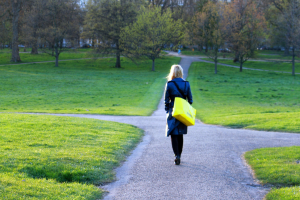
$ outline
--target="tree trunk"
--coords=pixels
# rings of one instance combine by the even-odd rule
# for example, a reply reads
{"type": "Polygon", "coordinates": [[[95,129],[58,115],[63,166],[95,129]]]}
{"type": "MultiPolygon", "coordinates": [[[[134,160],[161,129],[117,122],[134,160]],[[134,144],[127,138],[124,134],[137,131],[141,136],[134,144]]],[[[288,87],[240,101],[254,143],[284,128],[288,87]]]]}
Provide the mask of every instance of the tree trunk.
{"type": "Polygon", "coordinates": [[[215,74],[217,74],[217,59],[215,59],[215,74]]]}
{"type": "Polygon", "coordinates": [[[295,49],[293,46],[293,50],[292,61],[292,75],[295,76],[295,49]]]}
{"type": "Polygon", "coordinates": [[[119,42],[117,42],[116,45],[117,50],[116,55],[116,63],[115,67],[117,68],[121,68],[120,53],[119,42]]]}
{"type": "Polygon", "coordinates": [[[207,54],[208,50],[208,44],[206,42],[205,47],[205,51],[207,54]]]}
{"type": "Polygon", "coordinates": [[[33,44],[32,42],[32,49],[31,54],[38,54],[38,45],[36,40],[33,44]]]}
{"type": "Polygon", "coordinates": [[[24,47],[24,52],[26,52],[26,44],[24,47]]]}
{"type": "Polygon", "coordinates": [[[285,47],[284,56],[289,56],[290,55],[289,50],[290,47],[287,45],[285,47]]]}
{"type": "Polygon", "coordinates": [[[240,72],[242,72],[242,68],[243,62],[241,59],[240,64],[240,72]]]}
{"type": "Polygon", "coordinates": [[[235,53],[235,54],[234,62],[236,62],[234,63],[239,62],[239,53],[235,53]]]}
{"type": "Polygon", "coordinates": [[[17,0],[11,0],[12,8],[12,20],[13,30],[12,47],[12,56],[11,61],[14,62],[19,62],[21,61],[19,53],[18,43],[19,31],[18,23],[19,17],[19,13],[21,9],[21,2],[17,0]]]}
{"type": "Polygon", "coordinates": [[[155,71],[155,59],[152,59],[152,71],[155,71]]]}
{"type": "Polygon", "coordinates": [[[55,47],[55,56],[56,60],[55,63],[55,67],[58,67],[58,61],[59,55],[58,48],[58,44],[56,44],[55,47]]]}
{"type": "Polygon", "coordinates": [[[34,40],[32,44],[32,49],[31,54],[38,54],[38,43],[36,31],[35,29],[33,33],[33,38],[34,40]]]}

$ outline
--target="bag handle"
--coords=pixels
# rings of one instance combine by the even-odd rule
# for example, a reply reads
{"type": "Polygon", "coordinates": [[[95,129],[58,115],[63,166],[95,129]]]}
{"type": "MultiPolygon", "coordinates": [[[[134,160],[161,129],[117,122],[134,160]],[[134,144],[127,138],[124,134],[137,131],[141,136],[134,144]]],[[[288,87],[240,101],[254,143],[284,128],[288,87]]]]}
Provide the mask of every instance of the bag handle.
{"type": "MultiPolygon", "coordinates": [[[[186,96],[185,96],[183,91],[180,89],[178,85],[175,81],[170,81],[174,83],[177,89],[182,96],[184,100],[185,98],[186,100],[186,96]]],[[[186,81],[184,81],[185,83],[185,90],[186,88],[186,81]]]]}

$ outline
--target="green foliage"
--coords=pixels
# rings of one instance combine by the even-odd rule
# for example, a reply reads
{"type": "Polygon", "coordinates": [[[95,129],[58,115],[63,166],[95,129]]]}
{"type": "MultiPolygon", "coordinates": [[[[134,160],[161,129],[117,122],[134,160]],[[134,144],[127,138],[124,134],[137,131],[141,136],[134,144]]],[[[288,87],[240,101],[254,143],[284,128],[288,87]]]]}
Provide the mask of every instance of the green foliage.
{"type": "Polygon", "coordinates": [[[59,68],[53,67],[53,63],[47,63],[22,65],[0,66],[0,82],[1,86],[0,91],[0,112],[35,112],[58,113],[89,113],[119,115],[150,115],[156,108],[161,97],[166,80],[165,78],[171,65],[179,62],[180,58],[170,57],[163,57],[156,62],[159,68],[156,72],[150,72],[151,62],[145,60],[136,65],[128,59],[122,58],[124,68],[120,69],[113,68],[115,59],[85,60],[62,62],[59,68]]]}
{"type": "Polygon", "coordinates": [[[110,181],[114,179],[113,169],[118,166],[125,156],[136,144],[140,139],[142,131],[129,125],[112,122],[105,122],[100,120],[38,115],[4,114],[0,114],[1,128],[0,139],[0,198],[17,199],[99,199],[103,191],[96,187],[88,184],[99,184],[110,181]]]}
{"type": "Polygon", "coordinates": [[[89,0],[86,7],[87,9],[87,13],[85,17],[85,21],[84,30],[82,36],[87,39],[92,39],[93,43],[92,45],[97,49],[97,52],[106,53],[115,53],[117,58],[116,67],[119,68],[121,67],[120,58],[121,55],[126,55],[123,48],[120,45],[120,40],[122,29],[131,23],[135,21],[137,13],[138,8],[143,1],[137,0],[132,1],[128,0],[89,0]]]}
{"type": "Polygon", "coordinates": [[[42,51],[47,53],[55,57],[56,61],[55,66],[58,67],[58,61],[60,53],[64,50],[64,46],[63,41],[67,39],[71,40],[79,37],[80,33],[80,24],[82,13],[79,5],[77,0],[49,0],[45,1],[34,1],[33,7],[40,8],[35,11],[27,15],[37,15],[35,18],[39,20],[37,24],[34,24],[35,28],[38,27],[36,31],[36,39],[38,36],[41,40],[41,43],[47,44],[48,48],[43,48],[42,51]]]}
{"type": "Polygon", "coordinates": [[[203,8],[209,1],[210,0],[198,0],[196,4],[197,7],[196,7],[198,11],[202,12],[203,8]]]}
{"type": "Polygon", "coordinates": [[[282,188],[278,189],[274,188],[271,191],[266,197],[267,200],[285,200],[300,199],[300,191],[299,187],[300,183],[300,164],[298,163],[300,160],[300,146],[295,146],[293,147],[273,148],[269,148],[257,149],[246,153],[245,156],[246,159],[251,166],[254,171],[256,176],[262,184],[270,184],[274,186],[280,187],[295,186],[288,188],[282,188]]]}
{"type": "Polygon", "coordinates": [[[249,2],[243,1],[234,1],[228,5],[223,14],[224,19],[224,24],[225,30],[227,34],[227,41],[230,45],[231,49],[234,53],[234,59],[240,63],[240,71],[242,72],[243,65],[249,58],[253,57],[255,50],[259,44],[264,34],[264,28],[266,24],[265,18],[263,14],[254,1],[249,2]]]}
{"type": "Polygon", "coordinates": [[[206,50],[206,55],[215,62],[215,73],[217,73],[218,51],[218,49],[224,45],[226,35],[224,29],[224,24],[222,14],[226,4],[219,2],[207,2],[203,7],[201,12],[197,13],[194,18],[192,26],[193,27],[191,35],[193,35],[193,40],[198,41],[199,44],[204,43],[212,49],[211,51],[206,50]]]}
{"type": "Polygon", "coordinates": [[[156,70],[154,65],[155,59],[159,57],[161,51],[166,44],[171,44],[175,45],[179,43],[183,38],[183,34],[184,26],[181,22],[181,20],[174,21],[170,9],[162,13],[161,8],[159,7],[151,7],[148,9],[142,8],[137,18],[136,22],[124,28],[124,29],[121,35],[121,44],[122,48],[126,51],[133,57],[138,57],[145,56],[152,60],[153,64],[152,67],[152,71],[156,70]]]}
{"type": "Polygon", "coordinates": [[[213,64],[207,63],[193,63],[189,72],[189,78],[191,85],[194,98],[194,105],[197,110],[197,117],[205,123],[212,124],[216,124],[233,127],[275,131],[295,132],[300,133],[300,106],[299,102],[300,94],[300,84],[299,77],[292,77],[288,74],[247,70],[243,73],[238,72],[238,69],[218,65],[219,71],[219,75],[214,75],[213,64]]]}

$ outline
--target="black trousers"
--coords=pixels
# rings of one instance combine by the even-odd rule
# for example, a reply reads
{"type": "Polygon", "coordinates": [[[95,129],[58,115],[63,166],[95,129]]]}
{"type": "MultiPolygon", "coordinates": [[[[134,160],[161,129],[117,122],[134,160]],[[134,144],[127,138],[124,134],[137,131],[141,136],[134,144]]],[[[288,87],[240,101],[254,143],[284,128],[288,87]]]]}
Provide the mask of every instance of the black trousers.
{"type": "Polygon", "coordinates": [[[183,147],[183,135],[171,135],[171,140],[173,151],[176,156],[181,156],[182,151],[183,147]]]}

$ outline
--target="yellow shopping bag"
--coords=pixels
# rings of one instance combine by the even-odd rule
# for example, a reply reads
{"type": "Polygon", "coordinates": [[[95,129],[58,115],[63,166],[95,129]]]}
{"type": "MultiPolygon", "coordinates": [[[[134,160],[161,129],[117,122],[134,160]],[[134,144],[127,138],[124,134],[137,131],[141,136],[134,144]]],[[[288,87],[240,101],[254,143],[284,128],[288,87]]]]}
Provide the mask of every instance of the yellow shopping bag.
{"type": "Polygon", "coordinates": [[[191,126],[195,125],[196,109],[193,108],[186,100],[179,97],[175,97],[175,101],[173,111],[172,116],[187,126],[191,126]]]}

